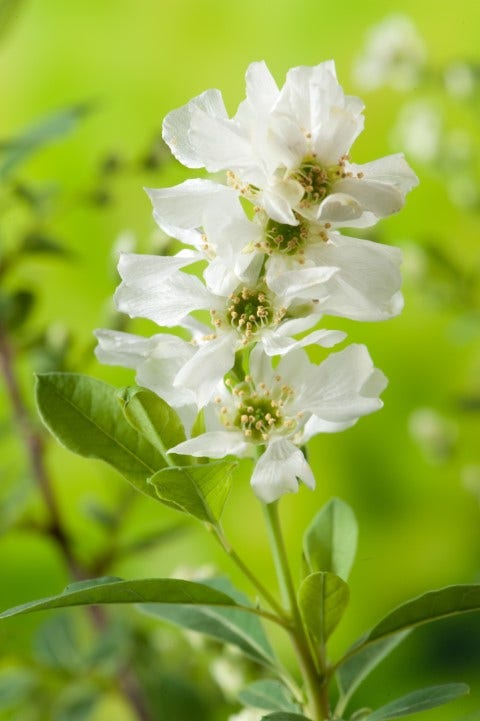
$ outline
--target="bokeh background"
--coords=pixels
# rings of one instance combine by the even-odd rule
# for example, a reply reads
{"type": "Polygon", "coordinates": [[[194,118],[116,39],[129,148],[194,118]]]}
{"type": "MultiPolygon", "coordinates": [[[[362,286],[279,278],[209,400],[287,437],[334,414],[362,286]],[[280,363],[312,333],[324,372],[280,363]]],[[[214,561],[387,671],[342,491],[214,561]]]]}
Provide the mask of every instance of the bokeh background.
{"type": "MultiPolygon", "coordinates": [[[[366,101],[366,129],[353,148],[353,159],[360,163],[402,150],[421,180],[399,215],[383,221],[366,236],[403,247],[405,310],[399,318],[379,324],[326,319],[327,326],[347,330],[351,340],[366,343],[375,362],[390,379],[383,410],[340,435],[315,438],[309,450],[318,485],[283,500],[281,509],[294,565],[299,570],[303,529],[324,502],[337,495],[353,506],[361,528],[358,558],[351,578],[352,600],[344,621],[332,640],[332,652],[337,655],[395,604],[442,585],[480,582],[480,132],[480,3],[469,0],[442,5],[432,0],[375,1],[257,0],[112,0],[72,2],[33,0],[0,2],[0,164],[10,141],[55,112],[82,105],[78,121],[9,170],[0,169],[0,262],[23,248],[22,254],[0,278],[3,296],[20,291],[29,295],[9,335],[13,365],[26,405],[33,413],[33,371],[76,369],[120,386],[134,383],[130,371],[101,367],[93,356],[93,328],[123,326],[110,301],[116,284],[115,261],[119,248],[160,253],[168,241],[156,230],[143,186],[168,186],[194,175],[173,160],[159,138],[165,114],[209,87],[219,87],[232,114],[244,95],[244,72],[251,61],[265,59],[280,85],[289,67],[334,58],[345,91],[366,101]]],[[[116,683],[115,657],[143,647],[158,719],[182,718],[178,698],[190,699],[196,721],[224,719],[238,708],[228,687],[240,666],[248,679],[253,670],[223,653],[223,667],[213,665],[218,649],[137,616],[133,610],[117,609],[108,615],[121,628],[97,666],[91,662],[97,638],[82,610],[1,622],[0,632],[0,718],[22,721],[127,720],[137,718],[116,683]]],[[[251,592],[200,525],[180,523],[175,513],[129,491],[126,482],[100,463],[77,458],[49,440],[45,458],[63,521],[75,553],[83,566],[127,578],[169,575],[211,565],[251,592]],[[94,565],[109,552],[111,561],[94,565]]],[[[59,592],[70,579],[66,561],[44,527],[49,517],[29,466],[21,431],[14,420],[5,384],[0,383],[0,607],[59,592]]],[[[418,687],[448,681],[465,681],[473,687],[471,697],[419,716],[427,721],[467,718],[480,707],[480,616],[471,615],[418,630],[357,692],[356,706],[377,706],[418,687]]],[[[242,465],[225,513],[225,525],[234,544],[272,588],[275,581],[260,508],[248,485],[249,465],[242,465]]],[[[274,635],[287,664],[293,663],[283,639],[274,635]]],[[[131,323],[128,329],[151,332],[151,326],[131,323]]]]}

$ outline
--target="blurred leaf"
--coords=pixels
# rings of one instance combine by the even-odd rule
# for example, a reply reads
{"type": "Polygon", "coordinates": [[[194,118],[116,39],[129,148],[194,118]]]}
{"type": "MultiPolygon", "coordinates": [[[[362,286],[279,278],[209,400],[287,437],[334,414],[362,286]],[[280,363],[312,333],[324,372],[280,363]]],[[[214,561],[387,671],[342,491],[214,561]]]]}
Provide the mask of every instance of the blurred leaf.
{"type": "Polygon", "coordinates": [[[262,717],[261,721],[310,721],[312,720],[303,715],[295,713],[281,712],[275,712],[262,717]]]}
{"type": "Polygon", "coordinates": [[[237,464],[230,461],[220,461],[202,465],[168,468],[158,472],[148,481],[155,489],[160,500],[166,504],[193,516],[202,521],[216,525],[220,517],[230,490],[233,470],[237,464]]]}
{"type": "Polygon", "coordinates": [[[168,449],[186,440],[185,432],[181,421],[176,411],[155,393],[145,388],[139,387],[128,387],[119,391],[118,395],[123,412],[130,425],[142,435],[164,456],[168,449]]]}
{"type": "Polygon", "coordinates": [[[24,0],[1,0],[0,5],[0,41],[4,39],[5,35],[9,32],[14,22],[18,19],[24,0]]]}
{"type": "Polygon", "coordinates": [[[86,667],[82,651],[79,645],[78,630],[71,617],[64,614],[58,614],[41,625],[35,639],[34,650],[36,658],[45,666],[58,669],[66,669],[76,672],[86,667]]]}
{"type": "Polygon", "coordinates": [[[68,257],[73,255],[72,251],[53,239],[43,234],[37,232],[33,232],[24,236],[19,250],[23,253],[43,255],[50,255],[68,257]]]}
{"type": "Polygon", "coordinates": [[[315,641],[324,644],[339,622],[346,608],[349,598],[349,587],[340,577],[328,572],[317,572],[305,578],[299,588],[298,597],[301,614],[310,635],[315,641]]]}
{"type": "Polygon", "coordinates": [[[93,688],[86,690],[82,688],[78,690],[74,688],[69,694],[64,697],[57,700],[57,707],[52,715],[52,721],[87,721],[91,718],[96,706],[100,699],[100,695],[93,688]]]}
{"type": "Polygon", "coordinates": [[[444,704],[468,693],[470,688],[465,684],[457,683],[429,687],[415,691],[390,703],[376,710],[365,718],[365,721],[384,721],[405,716],[421,711],[430,709],[444,704]]]}
{"type": "Polygon", "coordinates": [[[354,560],[357,544],[358,529],[356,520],[353,512],[349,506],[338,498],[333,498],[321,509],[305,532],[304,539],[304,555],[310,572],[321,571],[329,571],[347,580],[354,560]]]}
{"type": "Polygon", "coordinates": [[[91,108],[85,104],[64,109],[46,117],[28,128],[20,135],[10,140],[0,142],[0,180],[5,180],[22,163],[38,150],[49,143],[59,139],[73,130],[80,119],[84,117],[91,108]]]}
{"type": "Polygon", "coordinates": [[[95,644],[87,653],[85,657],[89,667],[93,667],[109,674],[114,674],[127,662],[131,649],[132,640],[130,628],[124,624],[115,622],[110,620],[107,626],[97,638],[95,644]]]}
{"type": "Polygon", "coordinates": [[[34,305],[35,297],[31,291],[23,290],[14,291],[11,295],[0,294],[0,324],[10,331],[17,330],[27,319],[34,305]]]}
{"type": "Polygon", "coordinates": [[[78,582],[71,584],[59,595],[32,601],[7,610],[0,614],[0,619],[42,610],[75,606],[103,604],[121,604],[128,603],[141,604],[145,603],[176,604],[191,606],[199,605],[235,607],[237,605],[231,597],[204,584],[173,579],[143,579],[127,581],[107,577],[78,582]]]}
{"type": "Polygon", "coordinates": [[[289,689],[283,684],[276,680],[267,679],[254,682],[242,690],[238,695],[239,701],[245,705],[265,710],[295,712],[301,711],[300,707],[293,701],[289,689]]]}
{"type": "Polygon", "coordinates": [[[367,647],[344,663],[337,672],[337,680],[340,692],[340,698],[336,708],[336,714],[341,715],[353,693],[373,669],[410,634],[410,629],[405,630],[381,640],[367,647]]]}
{"type": "MultiPolygon", "coordinates": [[[[274,669],[277,665],[274,654],[260,621],[257,617],[235,608],[207,607],[201,608],[197,606],[185,608],[163,604],[161,606],[149,605],[143,605],[139,608],[147,614],[170,622],[176,625],[205,634],[226,643],[232,644],[243,651],[245,655],[257,662],[274,669]]],[[[228,580],[223,578],[206,580],[202,584],[216,591],[226,594],[242,606],[250,606],[248,599],[233,587],[228,580]]]]}
{"type": "Polygon", "coordinates": [[[392,611],[369,632],[358,641],[347,653],[344,660],[339,662],[338,667],[363,650],[367,645],[403,630],[425,624],[440,619],[480,610],[480,584],[450,586],[434,591],[428,592],[399,606],[392,611]]]}
{"type": "Polygon", "coordinates": [[[118,393],[117,389],[105,383],[81,374],[61,373],[50,373],[37,375],[36,396],[37,404],[42,420],[50,431],[62,445],[81,456],[100,459],[108,463],[121,473],[134,487],[158,501],[154,488],[147,483],[147,479],[160,468],[165,467],[165,461],[162,455],[126,421],[118,401],[118,393]]]}
{"type": "Polygon", "coordinates": [[[9,709],[27,700],[37,684],[35,677],[29,670],[23,669],[8,669],[0,673],[0,710],[9,709]]]}

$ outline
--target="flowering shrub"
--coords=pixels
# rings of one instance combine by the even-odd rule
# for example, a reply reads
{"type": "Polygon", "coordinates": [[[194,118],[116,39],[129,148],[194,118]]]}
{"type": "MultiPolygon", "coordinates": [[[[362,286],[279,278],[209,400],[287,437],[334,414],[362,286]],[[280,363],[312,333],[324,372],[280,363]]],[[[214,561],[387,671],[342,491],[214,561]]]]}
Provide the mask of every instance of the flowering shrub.
{"type": "MultiPolygon", "coordinates": [[[[138,386],[119,390],[79,374],[44,374],[38,378],[37,401],[43,421],[61,443],[77,453],[107,461],[148,497],[202,521],[257,591],[261,600],[253,605],[225,579],[99,579],[73,584],[62,594],[3,612],[5,617],[38,609],[87,604],[137,603],[141,612],[231,643],[269,672],[239,693],[239,701],[250,710],[233,717],[285,721],[341,719],[363,678],[418,624],[480,608],[480,586],[452,586],[420,596],[395,609],[334,662],[328,656],[328,640],[341,619],[349,598],[348,576],[355,556],[357,529],[353,511],[339,499],[332,499],[313,519],[304,536],[304,574],[298,585],[292,576],[278,512],[278,499],[304,484],[314,489],[315,477],[304,453],[305,444],[316,434],[343,431],[382,406],[380,395],[388,382],[363,345],[352,344],[334,352],[323,351],[325,360],[315,365],[306,353],[309,345],[329,349],[345,340],[345,333],[320,327],[324,315],[381,322],[402,311],[400,252],[395,248],[342,234],[341,229],[364,228],[400,210],[417,180],[401,153],[360,165],[351,162],[349,150],[363,127],[363,102],[344,93],[337,80],[333,60],[311,68],[293,68],[279,89],[264,63],[254,63],[247,69],[247,93],[235,116],[229,119],[219,90],[209,90],[166,116],[163,136],[177,158],[188,167],[226,172],[227,184],[202,179],[190,180],[170,189],[148,189],[159,228],[185,245],[175,256],[122,254],[119,263],[121,282],[115,295],[117,309],[133,318],[146,318],[160,326],[151,338],[105,329],[96,331],[99,361],[135,369],[138,386]],[[238,457],[253,457],[252,490],[264,507],[282,598],[271,591],[233,548],[220,521],[238,457]],[[299,661],[299,674],[293,676],[283,668],[263,629],[263,620],[279,625],[288,635],[299,661]],[[329,687],[335,677],[337,692],[329,687]]],[[[467,693],[467,686],[458,683],[420,689],[377,709],[358,709],[351,718],[373,721],[400,717],[439,705],[467,693]]]]}

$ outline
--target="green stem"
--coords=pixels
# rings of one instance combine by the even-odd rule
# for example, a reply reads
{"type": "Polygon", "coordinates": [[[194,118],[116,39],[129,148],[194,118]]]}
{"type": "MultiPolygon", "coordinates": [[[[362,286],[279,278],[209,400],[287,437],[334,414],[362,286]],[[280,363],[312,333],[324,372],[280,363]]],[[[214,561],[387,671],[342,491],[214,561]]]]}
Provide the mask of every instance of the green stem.
{"type": "Polygon", "coordinates": [[[266,520],[279,584],[282,594],[289,605],[293,624],[290,630],[290,636],[298,657],[299,662],[306,685],[310,708],[314,721],[324,721],[330,718],[330,711],[328,697],[328,690],[325,684],[323,671],[319,674],[316,667],[315,660],[312,655],[297,600],[297,595],[290,568],[278,512],[278,502],[264,505],[266,520]]]}
{"type": "Polygon", "coordinates": [[[248,579],[275,612],[281,625],[288,629],[290,626],[290,620],[282,607],[275,598],[255,575],[232,547],[226,538],[220,526],[211,526],[213,533],[226,553],[248,579]]]}

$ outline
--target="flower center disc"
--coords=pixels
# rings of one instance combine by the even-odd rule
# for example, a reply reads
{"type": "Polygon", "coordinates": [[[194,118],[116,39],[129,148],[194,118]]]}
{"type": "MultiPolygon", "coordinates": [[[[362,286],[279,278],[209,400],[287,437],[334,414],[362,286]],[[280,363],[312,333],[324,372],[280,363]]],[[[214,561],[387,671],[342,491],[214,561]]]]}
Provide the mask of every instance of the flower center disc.
{"type": "Polygon", "coordinates": [[[265,290],[251,289],[244,287],[239,290],[230,296],[227,308],[227,321],[248,341],[261,328],[270,325],[274,319],[274,314],[265,290]]]}
{"type": "Polygon", "coordinates": [[[301,207],[306,208],[321,203],[332,190],[332,185],[338,180],[346,176],[344,168],[346,157],[342,157],[337,165],[324,167],[318,163],[314,157],[306,157],[298,169],[290,176],[304,187],[304,194],[300,203],[301,207]]]}
{"type": "Polygon", "coordinates": [[[270,431],[282,425],[282,415],[277,402],[270,398],[264,397],[253,396],[248,398],[243,398],[237,409],[237,414],[234,420],[234,425],[240,428],[249,440],[255,442],[261,442],[267,440],[270,431]]]}
{"type": "Polygon", "coordinates": [[[266,225],[264,242],[262,245],[262,250],[269,254],[276,252],[288,255],[294,255],[302,253],[308,240],[308,227],[303,222],[296,226],[295,225],[283,224],[270,219],[266,225]]]}

